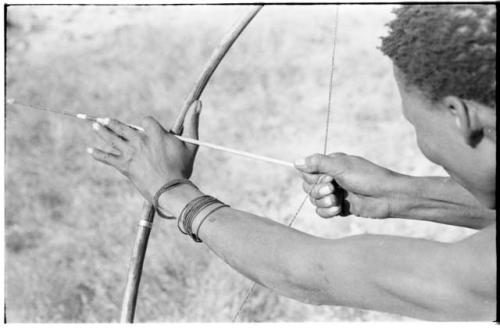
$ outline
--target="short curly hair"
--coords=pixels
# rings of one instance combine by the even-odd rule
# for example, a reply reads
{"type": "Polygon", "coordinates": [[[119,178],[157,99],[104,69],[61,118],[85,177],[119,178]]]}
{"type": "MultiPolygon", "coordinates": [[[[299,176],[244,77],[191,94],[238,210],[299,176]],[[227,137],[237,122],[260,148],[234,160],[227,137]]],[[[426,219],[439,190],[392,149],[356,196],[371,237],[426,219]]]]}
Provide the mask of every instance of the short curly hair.
{"type": "Polygon", "coordinates": [[[496,7],[492,5],[404,5],[395,9],[396,18],[388,24],[390,34],[382,39],[380,50],[386,55],[391,58],[396,67],[403,73],[407,84],[415,86],[433,101],[438,101],[444,97],[452,95],[465,99],[479,102],[496,109],[496,7]]]}

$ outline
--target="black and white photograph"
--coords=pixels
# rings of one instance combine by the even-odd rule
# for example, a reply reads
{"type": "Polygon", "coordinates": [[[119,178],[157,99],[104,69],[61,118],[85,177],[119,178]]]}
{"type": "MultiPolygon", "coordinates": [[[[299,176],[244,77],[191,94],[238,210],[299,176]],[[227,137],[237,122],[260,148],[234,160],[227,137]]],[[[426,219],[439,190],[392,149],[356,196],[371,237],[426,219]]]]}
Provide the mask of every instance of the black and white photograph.
{"type": "Polygon", "coordinates": [[[496,185],[496,2],[217,2],[117,3],[79,2],[3,2],[4,50],[3,180],[4,184],[3,257],[3,323],[262,323],[301,324],[353,322],[443,322],[494,323],[497,319],[496,185]]]}

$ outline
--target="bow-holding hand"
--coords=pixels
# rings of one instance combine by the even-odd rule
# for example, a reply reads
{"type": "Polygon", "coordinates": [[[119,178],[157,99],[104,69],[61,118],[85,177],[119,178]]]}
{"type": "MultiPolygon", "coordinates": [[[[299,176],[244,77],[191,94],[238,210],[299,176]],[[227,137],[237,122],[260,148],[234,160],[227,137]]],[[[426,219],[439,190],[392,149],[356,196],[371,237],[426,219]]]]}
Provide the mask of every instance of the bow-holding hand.
{"type": "Polygon", "coordinates": [[[398,206],[397,188],[401,175],[377,165],[363,158],[339,153],[334,153],[327,156],[318,154],[312,155],[295,163],[296,168],[302,171],[304,191],[309,194],[311,203],[316,207],[317,214],[325,219],[338,215],[345,216],[352,214],[363,217],[378,218],[389,218],[393,209],[398,206]]]}
{"type": "MultiPolygon", "coordinates": [[[[94,123],[93,127],[99,137],[104,141],[106,148],[102,149],[92,147],[87,149],[93,158],[115,168],[132,181],[137,188],[148,201],[152,201],[154,194],[166,183],[171,180],[191,177],[193,165],[197,150],[197,145],[183,143],[166,130],[152,117],[145,117],[141,125],[146,131],[142,132],[116,120],[107,118],[98,119],[98,123],[94,123]]],[[[201,108],[201,102],[196,100],[191,107],[187,118],[183,135],[198,140],[198,125],[201,108]]]]}

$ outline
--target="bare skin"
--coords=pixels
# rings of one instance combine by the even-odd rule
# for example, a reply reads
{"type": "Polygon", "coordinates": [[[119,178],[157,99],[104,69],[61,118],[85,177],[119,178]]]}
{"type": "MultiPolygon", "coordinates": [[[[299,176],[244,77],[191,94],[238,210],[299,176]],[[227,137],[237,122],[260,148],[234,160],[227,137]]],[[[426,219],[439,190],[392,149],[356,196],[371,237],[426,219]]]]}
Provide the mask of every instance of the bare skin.
{"type": "MultiPolygon", "coordinates": [[[[452,243],[442,243],[428,240],[379,235],[360,235],[332,240],[315,237],[258,216],[231,208],[224,208],[214,213],[200,226],[202,214],[193,221],[193,229],[210,249],[235,269],[251,279],[283,295],[306,303],[347,306],[382,311],[430,320],[494,320],[496,315],[496,261],[495,240],[496,214],[494,210],[495,186],[496,163],[495,159],[496,140],[483,132],[483,139],[471,141],[471,129],[484,129],[492,124],[486,108],[471,103],[466,109],[460,107],[463,100],[453,97],[432,105],[416,91],[402,89],[402,80],[396,71],[406,118],[415,126],[421,150],[430,159],[443,166],[452,178],[414,178],[400,175],[360,158],[344,155],[327,156],[313,155],[296,162],[296,167],[303,174],[306,191],[318,176],[326,176],[326,185],[334,181],[347,195],[350,213],[367,215],[374,212],[379,219],[397,215],[482,229],[468,238],[452,243]]],[[[146,118],[143,123],[146,133],[140,133],[114,120],[96,126],[98,135],[116,150],[114,154],[93,148],[89,151],[95,159],[114,167],[131,179],[145,198],[149,199],[165,183],[176,178],[189,178],[196,149],[181,142],[168,133],[153,118],[146,118]]],[[[204,194],[199,190],[185,184],[164,194],[159,199],[159,208],[178,216],[189,201],[204,194]]],[[[191,109],[185,133],[196,138],[199,110],[191,109]]],[[[341,212],[344,200],[333,191],[333,183],[330,192],[332,204],[317,209],[338,207],[341,212]]],[[[322,197],[311,192],[313,202],[321,202],[322,197]]]]}
{"type": "Polygon", "coordinates": [[[414,177],[398,173],[379,166],[361,157],[337,153],[328,155],[329,160],[321,160],[322,156],[318,156],[319,162],[312,166],[303,168],[303,189],[310,197],[311,203],[316,207],[316,211],[319,216],[325,218],[331,218],[339,216],[353,215],[380,219],[397,218],[430,221],[440,223],[477,229],[483,228],[496,222],[496,211],[485,207],[464,188],[449,177],[414,177]]]}

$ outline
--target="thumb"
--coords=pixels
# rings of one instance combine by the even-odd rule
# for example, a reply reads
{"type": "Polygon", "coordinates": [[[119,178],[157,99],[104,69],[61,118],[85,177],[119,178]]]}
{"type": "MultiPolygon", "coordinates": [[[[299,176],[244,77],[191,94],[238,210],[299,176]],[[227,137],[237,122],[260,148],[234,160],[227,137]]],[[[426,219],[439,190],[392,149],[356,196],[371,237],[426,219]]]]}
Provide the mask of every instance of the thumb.
{"type": "Polygon", "coordinates": [[[298,160],[294,162],[295,167],[299,170],[306,173],[325,173],[335,178],[335,176],[345,172],[346,168],[346,160],[348,156],[342,153],[338,153],[329,155],[315,154],[309,156],[298,160]]]}
{"type": "Polygon", "coordinates": [[[199,119],[201,111],[202,105],[201,101],[199,100],[195,100],[191,105],[188,112],[188,116],[186,120],[185,127],[184,131],[182,135],[193,139],[198,139],[198,135],[199,119]]]}

